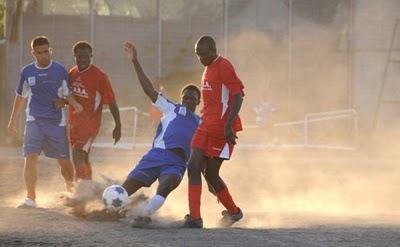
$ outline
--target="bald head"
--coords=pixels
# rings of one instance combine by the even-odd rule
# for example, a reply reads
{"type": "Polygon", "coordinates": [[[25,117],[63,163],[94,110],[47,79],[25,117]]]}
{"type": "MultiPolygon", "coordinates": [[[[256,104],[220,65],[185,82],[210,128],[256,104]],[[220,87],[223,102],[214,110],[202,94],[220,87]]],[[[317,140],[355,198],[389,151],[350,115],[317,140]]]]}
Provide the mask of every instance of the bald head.
{"type": "Polygon", "coordinates": [[[205,66],[207,66],[212,63],[217,56],[216,45],[215,41],[214,40],[211,36],[203,36],[199,38],[199,39],[196,43],[195,48],[195,52],[199,59],[201,63],[205,66]]]}
{"type": "Polygon", "coordinates": [[[215,40],[210,36],[205,36],[207,35],[200,37],[198,41],[197,40],[197,45],[201,45],[208,48],[208,49],[212,50],[216,52],[216,45],[215,40]]]}

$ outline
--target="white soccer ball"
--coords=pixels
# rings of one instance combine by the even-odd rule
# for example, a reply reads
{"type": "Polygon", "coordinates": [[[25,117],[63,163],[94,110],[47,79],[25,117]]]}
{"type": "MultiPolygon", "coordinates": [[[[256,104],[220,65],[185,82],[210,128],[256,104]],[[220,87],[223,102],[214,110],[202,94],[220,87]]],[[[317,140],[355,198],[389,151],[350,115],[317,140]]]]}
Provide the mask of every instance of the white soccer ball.
{"type": "Polygon", "coordinates": [[[129,197],[127,192],[122,186],[118,185],[111,185],[105,189],[102,196],[104,204],[107,209],[111,211],[116,212],[122,209],[127,205],[128,201],[128,197],[129,197]]]}

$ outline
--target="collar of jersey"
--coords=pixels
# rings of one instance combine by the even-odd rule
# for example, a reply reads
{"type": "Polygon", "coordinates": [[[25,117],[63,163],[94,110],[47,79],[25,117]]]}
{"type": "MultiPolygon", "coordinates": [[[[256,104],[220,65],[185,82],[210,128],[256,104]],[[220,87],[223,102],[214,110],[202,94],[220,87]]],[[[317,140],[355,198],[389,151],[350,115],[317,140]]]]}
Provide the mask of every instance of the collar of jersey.
{"type": "Polygon", "coordinates": [[[211,63],[210,65],[214,64],[221,56],[222,55],[218,55],[211,63]]]}
{"type": "Polygon", "coordinates": [[[85,70],[81,71],[80,72],[78,67],[78,71],[79,73],[83,73],[91,69],[92,65],[91,63],[85,70]]]}
{"type": "Polygon", "coordinates": [[[51,67],[52,63],[52,61],[51,59],[49,65],[43,68],[44,67],[39,67],[37,62],[34,63],[35,67],[40,70],[45,70],[51,67]]]}

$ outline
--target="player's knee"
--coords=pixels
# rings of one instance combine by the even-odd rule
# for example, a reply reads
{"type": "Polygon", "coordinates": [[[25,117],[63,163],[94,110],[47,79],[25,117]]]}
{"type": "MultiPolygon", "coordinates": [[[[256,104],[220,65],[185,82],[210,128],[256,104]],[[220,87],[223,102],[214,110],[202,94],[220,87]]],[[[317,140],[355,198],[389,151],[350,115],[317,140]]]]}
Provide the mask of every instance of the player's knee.
{"type": "Polygon", "coordinates": [[[159,186],[156,193],[159,195],[163,196],[165,198],[178,186],[175,184],[167,184],[163,186],[159,186]]]}
{"type": "Polygon", "coordinates": [[[204,173],[204,176],[207,181],[211,183],[212,183],[218,180],[219,176],[220,175],[216,172],[212,170],[208,169],[206,169],[204,173]]]}
{"type": "Polygon", "coordinates": [[[157,194],[161,195],[165,198],[167,197],[169,193],[173,191],[179,185],[181,180],[179,177],[175,176],[167,176],[169,177],[162,178],[160,179],[160,183],[157,189],[157,194]]]}
{"type": "Polygon", "coordinates": [[[139,189],[144,186],[144,183],[140,181],[133,179],[131,179],[127,178],[122,185],[122,186],[127,192],[129,196],[136,192],[139,189]]]}
{"type": "Polygon", "coordinates": [[[188,174],[189,176],[194,175],[200,175],[202,170],[202,166],[197,162],[193,162],[195,163],[189,163],[188,166],[188,174]]]}
{"type": "Polygon", "coordinates": [[[75,166],[83,164],[85,164],[87,159],[86,156],[87,155],[84,151],[80,150],[73,150],[73,161],[75,166]]]}

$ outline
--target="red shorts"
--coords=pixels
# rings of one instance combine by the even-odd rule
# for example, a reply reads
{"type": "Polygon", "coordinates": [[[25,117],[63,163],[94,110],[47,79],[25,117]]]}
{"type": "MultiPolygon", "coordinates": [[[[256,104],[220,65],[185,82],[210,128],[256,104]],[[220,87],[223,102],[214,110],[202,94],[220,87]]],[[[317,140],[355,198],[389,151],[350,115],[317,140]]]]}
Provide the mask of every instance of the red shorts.
{"type": "Polygon", "coordinates": [[[197,129],[192,139],[191,148],[197,148],[203,150],[206,156],[211,158],[214,157],[218,157],[227,160],[229,160],[232,154],[234,145],[227,143],[224,133],[211,133],[201,130],[197,129]]]}
{"type": "Polygon", "coordinates": [[[82,150],[88,153],[89,153],[94,140],[97,134],[98,133],[93,133],[90,131],[86,131],[82,129],[77,129],[71,128],[69,131],[70,140],[71,146],[73,150],[82,150]]]}

